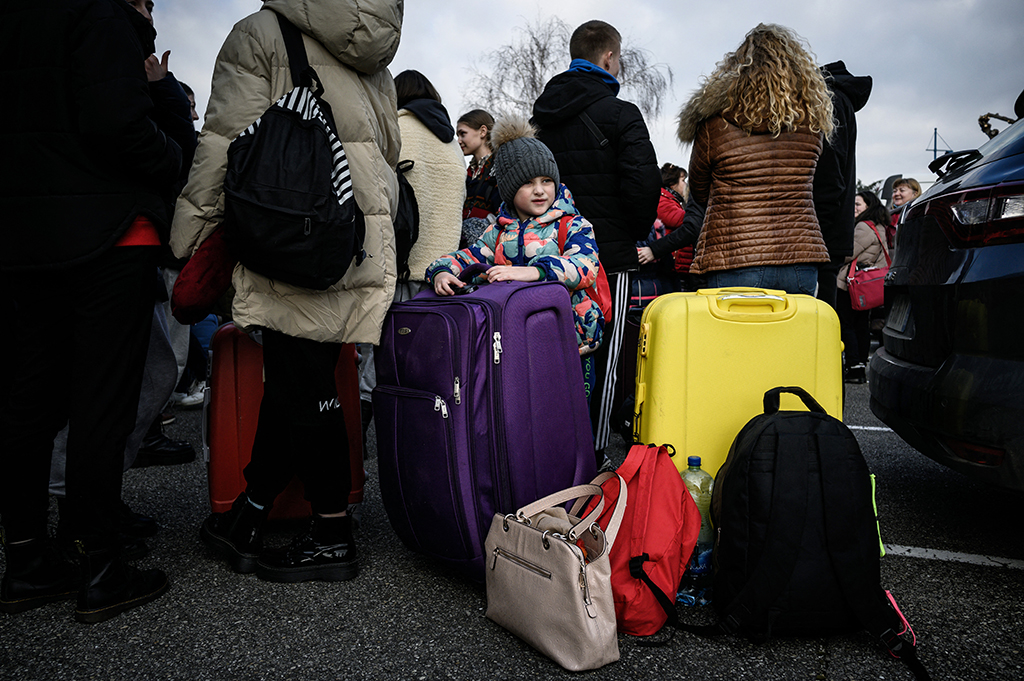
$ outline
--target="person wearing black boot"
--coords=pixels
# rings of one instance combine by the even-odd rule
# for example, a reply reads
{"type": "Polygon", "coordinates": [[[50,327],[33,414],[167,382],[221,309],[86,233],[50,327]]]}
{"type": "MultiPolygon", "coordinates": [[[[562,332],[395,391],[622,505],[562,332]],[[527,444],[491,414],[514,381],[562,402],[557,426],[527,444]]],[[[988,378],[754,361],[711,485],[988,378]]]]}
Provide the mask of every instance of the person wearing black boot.
{"type": "Polygon", "coordinates": [[[5,537],[3,542],[8,567],[0,584],[0,612],[12,614],[23,612],[49,603],[73,598],[78,594],[80,579],[78,569],[58,547],[56,543],[47,537],[38,537],[8,545],[5,537]]]}
{"type": "Polygon", "coordinates": [[[265,0],[261,10],[239,21],[226,39],[215,66],[207,116],[188,182],[176,206],[170,243],[177,258],[191,255],[221,224],[225,207],[224,172],[230,142],[294,87],[289,56],[303,48],[336,120],[346,122],[336,130],[348,167],[334,169],[349,176],[365,229],[362,247],[366,259],[355,258],[340,281],[321,291],[273,280],[240,263],[233,272],[234,294],[231,317],[242,331],[262,330],[264,389],[250,462],[243,471],[247,486],[228,512],[210,514],[199,531],[202,542],[236,571],[275,581],[342,580],[357,576],[358,561],[347,511],[352,482],[346,428],[334,375],[343,343],[378,343],[384,318],[394,295],[397,277],[391,207],[397,204],[397,177],[400,143],[395,87],[387,68],[398,48],[403,10],[398,0],[319,0],[265,0]],[[273,502],[297,474],[314,515],[309,532],[282,551],[263,551],[263,528],[273,502]]]}
{"type": "Polygon", "coordinates": [[[234,502],[231,509],[224,513],[213,513],[205,520],[200,529],[200,537],[204,544],[227,561],[231,568],[237,573],[246,574],[255,572],[262,545],[263,526],[270,511],[270,505],[257,505],[251,502],[246,494],[242,493],[234,502]]]}
{"type": "Polygon", "coordinates": [[[289,583],[314,580],[327,581],[342,581],[354,578],[358,571],[358,555],[353,536],[351,518],[347,513],[329,516],[313,515],[308,531],[300,535],[286,548],[264,551],[258,559],[256,573],[259,578],[268,581],[289,583]]]}
{"type": "Polygon", "coordinates": [[[177,179],[181,164],[181,147],[153,124],[144,61],[155,49],[155,30],[133,7],[119,0],[53,0],[47,3],[4,3],[0,12],[0,57],[8,83],[22,95],[0,113],[0,145],[13,172],[0,186],[0,212],[3,216],[4,247],[0,251],[0,288],[5,296],[4,357],[13,357],[0,404],[0,518],[3,524],[6,568],[0,588],[5,611],[22,611],[68,595],[76,572],[48,536],[49,468],[55,435],[68,424],[64,525],[82,560],[75,616],[80,622],[98,622],[154,600],[168,590],[169,580],[161,570],[138,571],[123,560],[119,535],[124,451],[135,420],[154,301],[152,280],[168,210],[161,191],[177,179]],[[54,310],[60,308],[60,325],[54,326],[54,310]]]}
{"type": "Polygon", "coordinates": [[[143,440],[131,468],[173,465],[188,463],[195,460],[196,453],[190,442],[173,440],[163,433],[161,420],[158,416],[152,423],[143,440]]]}

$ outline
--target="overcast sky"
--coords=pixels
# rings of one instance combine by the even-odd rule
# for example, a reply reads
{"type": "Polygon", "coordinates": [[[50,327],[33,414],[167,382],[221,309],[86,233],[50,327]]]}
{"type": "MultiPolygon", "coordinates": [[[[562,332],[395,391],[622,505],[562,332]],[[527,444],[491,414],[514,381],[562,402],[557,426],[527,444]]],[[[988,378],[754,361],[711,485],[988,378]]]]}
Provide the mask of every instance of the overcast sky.
{"type": "MultiPolygon", "coordinates": [[[[1024,87],[1024,4],[1023,0],[786,0],[722,0],[716,3],[657,0],[594,0],[453,2],[440,0],[407,0],[401,46],[390,68],[393,74],[413,67],[426,75],[438,89],[453,121],[468,109],[467,86],[486,53],[511,42],[517,28],[555,14],[573,27],[594,18],[614,24],[628,45],[647,50],[651,61],[669,66],[675,80],[660,118],[647,120],[659,161],[686,164],[690,148],[680,146],[674,135],[676,116],[699,82],[727,52],[736,49],[748,30],[760,22],[787,25],[807,40],[820,65],[842,59],[853,75],[871,75],[875,82],[870,100],[858,115],[857,175],[865,184],[898,173],[930,184],[934,177],[926,167],[933,157],[933,130],[938,129],[940,148],[974,149],[987,141],[978,124],[978,116],[994,112],[1013,118],[1013,104],[1024,87]]],[[[171,70],[195,89],[201,117],[208,97],[213,64],[223,39],[237,20],[261,8],[260,0],[156,0],[154,16],[158,32],[157,51],[171,50],[171,70]]],[[[993,120],[993,127],[1002,130],[1007,124],[993,120]]]]}

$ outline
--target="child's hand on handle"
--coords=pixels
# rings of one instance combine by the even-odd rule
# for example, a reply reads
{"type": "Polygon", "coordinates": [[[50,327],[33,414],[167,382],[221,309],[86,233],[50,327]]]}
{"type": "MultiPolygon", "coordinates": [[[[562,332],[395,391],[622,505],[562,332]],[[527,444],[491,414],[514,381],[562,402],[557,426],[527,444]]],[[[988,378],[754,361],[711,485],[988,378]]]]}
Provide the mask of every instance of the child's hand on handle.
{"type": "Polygon", "coordinates": [[[493,266],[487,272],[488,282],[493,283],[499,281],[514,281],[531,282],[540,280],[540,272],[537,267],[527,266],[503,266],[493,266]]]}
{"type": "Polygon", "coordinates": [[[446,271],[437,273],[433,280],[434,291],[438,295],[446,296],[455,294],[455,289],[461,289],[466,285],[453,274],[446,271]]]}

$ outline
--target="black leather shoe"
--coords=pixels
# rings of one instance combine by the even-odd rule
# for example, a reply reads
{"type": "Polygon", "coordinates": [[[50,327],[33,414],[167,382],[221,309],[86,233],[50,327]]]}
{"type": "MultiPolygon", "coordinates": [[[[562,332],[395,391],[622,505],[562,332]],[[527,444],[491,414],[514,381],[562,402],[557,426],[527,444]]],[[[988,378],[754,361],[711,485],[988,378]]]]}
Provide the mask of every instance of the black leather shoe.
{"type": "Polygon", "coordinates": [[[60,550],[55,542],[48,538],[38,538],[15,544],[4,543],[6,558],[6,569],[0,585],[0,612],[13,614],[23,612],[49,603],[72,598],[78,593],[80,577],[78,567],[60,550]]]}
{"type": "Polygon", "coordinates": [[[120,516],[120,525],[119,530],[121,534],[137,538],[144,538],[154,536],[157,532],[159,527],[155,519],[146,515],[134,512],[126,503],[122,502],[120,516]]]}
{"type": "Polygon", "coordinates": [[[98,623],[109,619],[121,613],[152,601],[165,593],[169,587],[169,582],[165,573],[157,569],[141,571],[126,563],[119,547],[88,550],[79,542],[84,577],[75,612],[75,620],[85,623],[98,623]]]}
{"type": "Polygon", "coordinates": [[[298,537],[286,548],[267,552],[260,555],[256,572],[259,579],[273,582],[332,581],[344,581],[354,579],[358,573],[358,557],[351,529],[351,520],[348,516],[337,518],[323,518],[314,516],[309,531],[298,537]]]}
{"type": "Polygon", "coordinates": [[[124,534],[118,534],[121,544],[121,555],[124,560],[136,560],[141,558],[149,553],[149,548],[144,540],[124,534]]]}
{"type": "MultiPolygon", "coordinates": [[[[143,557],[148,554],[149,548],[143,538],[154,535],[158,528],[155,520],[147,516],[134,513],[123,501],[119,515],[119,524],[117,535],[121,550],[122,557],[126,560],[135,560],[143,557]]],[[[56,535],[58,544],[69,558],[77,562],[80,558],[80,552],[73,538],[66,530],[66,523],[68,516],[65,499],[61,497],[57,501],[59,519],[56,535]]]]}
{"type": "Polygon", "coordinates": [[[844,379],[846,383],[855,384],[862,384],[866,383],[866,368],[864,364],[856,364],[847,369],[844,379]]]}
{"type": "Polygon", "coordinates": [[[132,467],[137,468],[162,465],[173,465],[187,463],[195,460],[196,452],[189,442],[172,440],[160,432],[156,435],[148,435],[143,441],[132,467]]]}
{"type": "Polygon", "coordinates": [[[203,523],[200,529],[200,538],[206,546],[226,560],[235,572],[246,574],[256,571],[257,560],[262,549],[262,529],[270,510],[270,505],[259,510],[249,502],[246,494],[242,493],[235,501],[229,511],[222,513],[213,513],[203,523]]]}

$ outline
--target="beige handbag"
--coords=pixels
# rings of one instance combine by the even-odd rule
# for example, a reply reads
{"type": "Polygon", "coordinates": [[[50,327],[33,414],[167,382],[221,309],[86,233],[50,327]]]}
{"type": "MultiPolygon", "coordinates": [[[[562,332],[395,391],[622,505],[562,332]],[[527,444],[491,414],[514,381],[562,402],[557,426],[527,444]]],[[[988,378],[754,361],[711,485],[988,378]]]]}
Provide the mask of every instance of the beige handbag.
{"type": "Polygon", "coordinates": [[[615,614],[610,575],[609,553],[621,523],[626,503],[626,483],[614,473],[602,473],[589,484],[576,486],[548,496],[505,516],[495,514],[485,542],[487,606],[486,616],[510,631],[570,671],[595,669],[619,659],[615,614]],[[614,476],[619,478],[621,491],[607,530],[603,532],[596,522],[605,506],[601,484],[614,476]],[[602,497],[595,509],[582,519],[566,514],[563,506],[576,498],[595,496],[602,497]]]}

